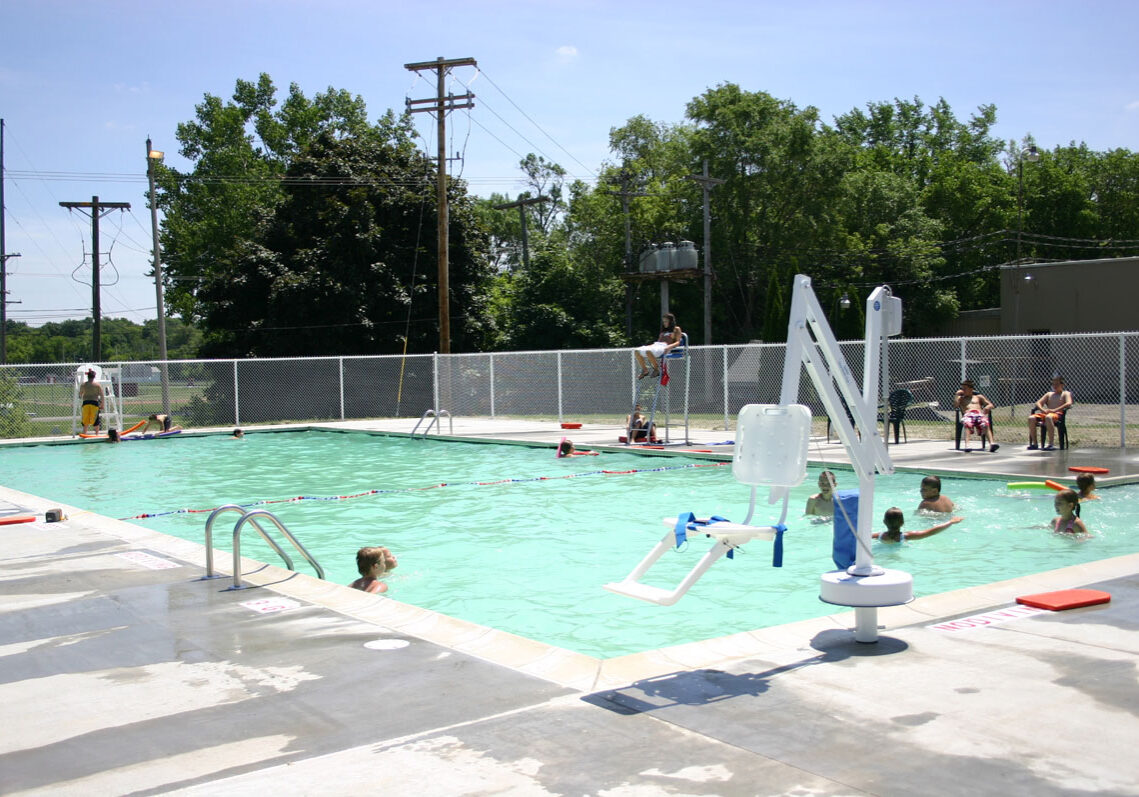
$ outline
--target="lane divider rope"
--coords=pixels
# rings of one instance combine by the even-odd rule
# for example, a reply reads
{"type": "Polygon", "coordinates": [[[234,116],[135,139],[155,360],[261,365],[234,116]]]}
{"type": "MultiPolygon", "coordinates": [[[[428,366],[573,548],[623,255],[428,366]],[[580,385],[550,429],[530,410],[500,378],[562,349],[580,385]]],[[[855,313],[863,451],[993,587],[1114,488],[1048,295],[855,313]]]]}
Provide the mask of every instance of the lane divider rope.
{"type": "MultiPolygon", "coordinates": [[[[443,483],[417,487],[386,489],[374,489],[348,495],[328,496],[300,496],[288,498],[268,499],[237,505],[244,509],[282,503],[293,503],[303,501],[338,501],[355,499],[374,495],[406,493],[447,487],[484,486],[557,480],[602,475],[608,476],[660,472],[684,469],[731,466],[731,462],[703,462],[666,466],[648,469],[612,470],[598,470],[554,476],[543,476],[482,481],[443,483]]],[[[119,519],[128,520],[154,518],[178,514],[210,513],[218,507],[196,509],[188,508],[143,513],[119,519]]]]}

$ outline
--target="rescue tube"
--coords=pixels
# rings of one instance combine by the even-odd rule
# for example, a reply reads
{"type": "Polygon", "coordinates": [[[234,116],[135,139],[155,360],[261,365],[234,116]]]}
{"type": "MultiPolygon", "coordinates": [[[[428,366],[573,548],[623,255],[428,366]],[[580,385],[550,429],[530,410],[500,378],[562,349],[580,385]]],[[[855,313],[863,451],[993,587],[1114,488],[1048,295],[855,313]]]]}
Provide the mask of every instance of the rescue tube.
{"type": "MultiPolygon", "coordinates": [[[[120,436],[120,439],[142,427],[146,423],[146,419],[140,421],[130,428],[123,431],[120,436]]],[[[107,434],[92,434],[80,433],[77,435],[81,438],[90,439],[107,439],[107,434]]]]}
{"type": "Polygon", "coordinates": [[[566,429],[579,429],[582,427],[582,423],[570,423],[560,423],[561,428],[566,429]]]}
{"type": "Polygon", "coordinates": [[[1069,488],[1064,485],[1059,483],[1052,480],[1047,480],[1043,483],[1048,487],[1057,491],[1061,491],[1065,490],[1069,488]]]}
{"type": "Polygon", "coordinates": [[[1069,466],[1068,470],[1072,472],[1083,473],[1097,474],[1101,475],[1110,473],[1110,469],[1101,467],[1085,466],[1069,466]]]}
{"type": "Polygon", "coordinates": [[[36,520],[35,515],[18,515],[16,516],[0,517],[0,526],[5,525],[11,525],[23,523],[32,522],[36,520]]]}
{"type": "Polygon", "coordinates": [[[1008,489],[1047,489],[1050,485],[1046,482],[1011,482],[1006,485],[1008,489]]]}

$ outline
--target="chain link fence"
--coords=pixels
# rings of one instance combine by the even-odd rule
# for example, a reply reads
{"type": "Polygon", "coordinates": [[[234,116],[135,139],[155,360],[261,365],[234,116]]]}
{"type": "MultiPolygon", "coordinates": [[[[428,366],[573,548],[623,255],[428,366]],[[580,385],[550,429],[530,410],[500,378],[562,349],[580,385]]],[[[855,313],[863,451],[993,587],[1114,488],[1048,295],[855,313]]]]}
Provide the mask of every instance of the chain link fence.
{"type": "MultiPolygon", "coordinates": [[[[379,418],[418,418],[429,408],[449,411],[453,416],[621,424],[638,398],[637,368],[631,348],[477,354],[105,363],[104,369],[116,370],[125,427],[166,408],[184,428],[379,418]]],[[[1071,446],[1135,446],[1139,414],[1139,332],[1045,336],[897,339],[888,342],[887,391],[909,391],[905,430],[910,439],[953,440],[956,423],[952,399],[963,378],[973,379],[977,389],[997,406],[993,416],[998,441],[1027,438],[1027,414],[1059,372],[1076,400],[1067,420],[1071,446]]],[[[731,432],[739,409],[747,403],[778,403],[785,347],[782,343],[691,347],[686,358],[669,361],[671,381],[658,400],[658,425],[666,412],[674,427],[687,419],[693,428],[731,432]]],[[[0,366],[0,437],[70,436],[76,429],[73,414],[76,364],[0,366]]],[[[828,420],[809,380],[803,376],[798,400],[813,409],[816,435],[824,434],[828,420]]],[[[839,344],[854,377],[861,383],[863,368],[862,341],[839,344]]]]}

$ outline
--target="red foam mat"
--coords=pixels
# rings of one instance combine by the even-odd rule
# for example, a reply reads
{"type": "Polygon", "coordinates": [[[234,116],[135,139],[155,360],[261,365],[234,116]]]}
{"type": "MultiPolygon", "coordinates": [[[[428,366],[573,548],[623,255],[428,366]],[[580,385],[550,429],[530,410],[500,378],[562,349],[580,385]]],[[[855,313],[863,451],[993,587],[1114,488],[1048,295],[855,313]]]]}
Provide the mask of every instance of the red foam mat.
{"type": "Polygon", "coordinates": [[[1088,589],[1070,589],[1017,597],[1017,603],[1044,609],[1056,611],[1107,603],[1111,600],[1110,594],[1104,591],[1088,589]]]}

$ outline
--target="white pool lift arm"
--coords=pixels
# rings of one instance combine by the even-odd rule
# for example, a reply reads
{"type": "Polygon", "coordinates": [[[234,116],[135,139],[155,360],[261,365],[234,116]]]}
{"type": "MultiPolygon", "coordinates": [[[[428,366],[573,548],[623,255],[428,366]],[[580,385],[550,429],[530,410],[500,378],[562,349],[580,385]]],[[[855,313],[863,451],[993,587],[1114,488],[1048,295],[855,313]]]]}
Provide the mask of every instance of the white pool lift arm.
{"type": "Polygon", "coordinates": [[[882,572],[874,566],[869,547],[874,472],[893,473],[893,466],[877,424],[879,377],[886,337],[900,333],[901,303],[885,286],[874,289],[867,301],[865,341],[864,384],[861,392],[841,352],[811,286],[810,277],[797,275],[794,282],[783,377],[779,405],[746,405],[739,414],[732,472],[737,479],[752,486],[751,506],[744,524],[717,522],[692,529],[714,539],[712,547],[672,591],[644,584],[640,580],[665,552],[678,542],[675,532],[668,532],[623,581],[604,585],[611,592],[662,605],[673,605],[718,559],[735,548],[755,539],[775,539],[784,528],[790,489],[804,480],[812,420],[809,408],[792,403],[798,398],[801,370],[805,368],[856,469],[867,512],[860,507],[856,535],[859,540],[857,559],[850,573],[858,577],[882,572]],[[784,499],[783,513],[778,526],[751,526],[756,487],[761,484],[771,486],[769,504],[784,499]]]}

